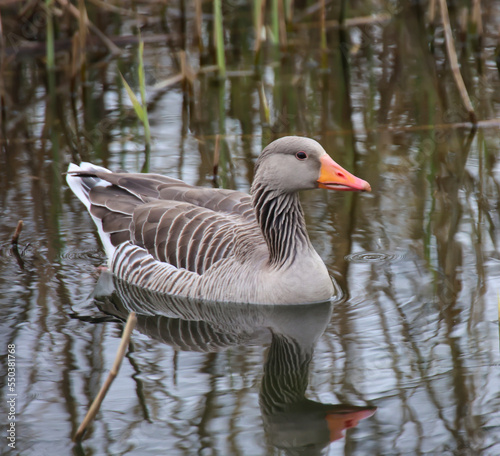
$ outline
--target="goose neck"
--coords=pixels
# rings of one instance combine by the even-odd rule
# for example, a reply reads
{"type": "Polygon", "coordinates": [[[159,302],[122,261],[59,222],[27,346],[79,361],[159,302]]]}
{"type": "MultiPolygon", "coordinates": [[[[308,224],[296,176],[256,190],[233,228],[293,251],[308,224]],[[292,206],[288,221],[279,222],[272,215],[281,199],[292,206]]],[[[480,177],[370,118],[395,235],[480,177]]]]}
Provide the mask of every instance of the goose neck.
{"type": "Polygon", "coordinates": [[[289,266],[294,261],[297,254],[305,248],[309,249],[311,245],[306,229],[303,211],[297,193],[289,193],[266,189],[262,186],[256,185],[252,190],[252,199],[256,217],[269,250],[270,260],[271,265],[278,268],[289,266]]]}
{"type": "Polygon", "coordinates": [[[264,369],[262,384],[259,400],[262,407],[267,415],[271,415],[280,410],[286,410],[288,406],[299,403],[305,399],[305,393],[307,389],[310,363],[312,359],[313,347],[306,348],[301,346],[297,341],[284,335],[272,333],[272,339],[264,369]]]}

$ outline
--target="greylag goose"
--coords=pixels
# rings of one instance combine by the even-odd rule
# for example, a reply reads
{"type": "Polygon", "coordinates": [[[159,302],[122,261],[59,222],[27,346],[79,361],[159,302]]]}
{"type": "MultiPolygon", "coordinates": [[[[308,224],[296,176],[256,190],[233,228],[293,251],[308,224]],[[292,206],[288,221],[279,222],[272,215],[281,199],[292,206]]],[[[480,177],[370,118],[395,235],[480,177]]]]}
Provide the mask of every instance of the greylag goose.
{"type": "Polygon", "coordinates": [[[108,258],[108,267],[116,276],[138,286],[155,291],[193,298],[217,301],[280,304],[317,302],[330,299],[335,290],[326,267],[309,240],[297,191],[318,188],[345,191],[371,191],[370,184],[349,173],[332,160],[319,143],[309,138],[291,136],[278,139],[267,146],[257,160],[251,194],[230,190],[195,187],[176,179],[155,174],[114,173],[102,167],[88,163],[70,164],[67,176],[68,185],[87,208],[96,224],[108,258]]]}

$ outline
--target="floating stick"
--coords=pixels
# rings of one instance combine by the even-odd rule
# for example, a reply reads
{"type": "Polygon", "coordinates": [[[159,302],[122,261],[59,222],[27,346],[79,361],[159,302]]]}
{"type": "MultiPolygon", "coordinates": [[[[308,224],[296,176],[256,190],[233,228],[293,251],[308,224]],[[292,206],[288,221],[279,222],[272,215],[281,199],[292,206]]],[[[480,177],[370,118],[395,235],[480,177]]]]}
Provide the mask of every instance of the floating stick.
{"type": "Polygon", "coordinates": [[[92,421],[97,413],[104,398],[111,384],[114,380],[118,373],[127,348],[129,343],[131,333],[135,326],[137,321],[136,314],[135,312],[131,312],[128,317],[127,321],[115,359],[114,363],[105,382],[93,402],[83,421],[79,427],[73,439],[74,442],[80,442],[86,429],[92,421]]]}

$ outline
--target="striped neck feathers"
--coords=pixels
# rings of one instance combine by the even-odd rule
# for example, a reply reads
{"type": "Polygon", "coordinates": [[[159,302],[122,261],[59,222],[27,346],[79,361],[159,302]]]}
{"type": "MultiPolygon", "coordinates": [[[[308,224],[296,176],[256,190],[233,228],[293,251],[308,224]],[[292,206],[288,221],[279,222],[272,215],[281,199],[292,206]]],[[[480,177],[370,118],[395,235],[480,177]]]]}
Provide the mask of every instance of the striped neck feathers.
{"type": "Polygon", "coordinates": [[[269,250],[270,264],[277,268],[287,267],[292,264],[297,253],[302,250],[311,247],[305,224],[304,216],[297,192],[291,193],[268,189],[263,185],[257,183],[252,188],[252,201],[256,217],[269,250]]]}
{"type": "Polygon", "coordinates": [[[264,368],[262,383],[259,399],[260,404],[266,415],[272,415],[280,411],[286,411],[289,406],[300,403],[306,399],[305,394],[308,384],[309,368],[313,352],[312,348],[306,349],[300,345],[297,341],[284,335],[273,333],[271,343],[264,368]]]}

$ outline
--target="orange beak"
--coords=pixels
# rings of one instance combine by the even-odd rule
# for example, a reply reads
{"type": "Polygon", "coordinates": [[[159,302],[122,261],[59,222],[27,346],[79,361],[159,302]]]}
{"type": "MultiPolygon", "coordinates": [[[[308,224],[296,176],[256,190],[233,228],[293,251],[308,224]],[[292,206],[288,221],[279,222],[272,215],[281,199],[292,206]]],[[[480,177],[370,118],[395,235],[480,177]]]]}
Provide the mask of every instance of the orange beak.
{"type": "Polygon", "coordinates": [[[333,442],[333,441],[343,437],[343,431],[350,428],[354,427],[358,424],[360,420],[367,418],[373,415],[376,410],[361,410],[348,413],[338,413],[333,412],[327,414],[325,418],[329,429],[330,437],[330,441],[333,442]]]}
{"type": "Polygon", "coordinates": [[[369,183],[353,175],[338,165],[329,155],[325,154],[320,159],[321,163],[320,174],[318,181],[320,188],[342,191],[371,191],[371,187],[369,183]]]}

